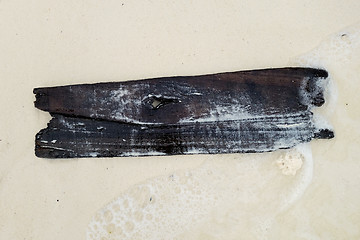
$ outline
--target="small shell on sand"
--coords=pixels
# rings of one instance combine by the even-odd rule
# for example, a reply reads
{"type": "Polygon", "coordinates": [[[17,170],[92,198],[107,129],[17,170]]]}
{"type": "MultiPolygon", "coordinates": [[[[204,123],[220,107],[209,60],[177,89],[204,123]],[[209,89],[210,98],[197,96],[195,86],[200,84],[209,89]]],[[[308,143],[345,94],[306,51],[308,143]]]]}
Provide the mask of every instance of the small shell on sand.
{"type": "Polygon", "coordinates": [[[284,175],[293,175],[293,177],[300,168],[301,168],[303,163],[304,157],[301,153],[296,150],[290,150],[285,153],[277,160],[275,162],[284,175]]]}

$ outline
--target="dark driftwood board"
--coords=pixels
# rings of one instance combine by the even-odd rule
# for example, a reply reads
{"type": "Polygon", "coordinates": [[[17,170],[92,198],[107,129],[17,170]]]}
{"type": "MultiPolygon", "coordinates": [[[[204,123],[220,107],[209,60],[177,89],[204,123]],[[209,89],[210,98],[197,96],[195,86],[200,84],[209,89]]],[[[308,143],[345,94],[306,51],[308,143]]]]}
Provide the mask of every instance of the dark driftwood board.
{"type": "Polygon", "coordinates": [[[317,129],[314,124],[311,110],[312,106],[320,106],[325,102],[321,82],[329,76],[325,70],[306,68],[281,68],[223,73],[197,76],[169,77],[133,81],[75,85],[33,89],[36,96],[35,107],[51,113],[53,117],[48,126],[37,134],[35,152],[37,156],[48,158],[94,157],[136,156],[211,153],[262,152],[291,147],[314,138],[333,138],[333,132],[328,129],[317,129]]]}

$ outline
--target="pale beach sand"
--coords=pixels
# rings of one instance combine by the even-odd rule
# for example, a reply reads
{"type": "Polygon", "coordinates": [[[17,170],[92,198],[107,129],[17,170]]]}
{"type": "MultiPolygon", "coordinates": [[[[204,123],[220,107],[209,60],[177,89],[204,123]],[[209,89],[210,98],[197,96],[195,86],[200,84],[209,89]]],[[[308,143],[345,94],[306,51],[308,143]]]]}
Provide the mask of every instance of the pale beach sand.
{"type": "Polygon", "coordinates": [[[53,239],[207,239],[360,239],[360,129],[360,2],[355,0],[343,1],[287,1],[279,0],[267,1],[129,1],[83,1],[48,1],[0,0],[0,235],[0,239],[53,239]],[[34,136],[50,119],[50,114],[34,109],[32,88],[36,87],[126,80],[178,75],[190,75],[286,66],[303,66],[324,68],[330,73],[325,106],[315,110],[318,124],[333,126],[336,138],[329,140],[316,140],[293,149],[260,154],[200,155],[105,159],[101,158],[52,160],[36,158],[34,154],[34,136]]]}

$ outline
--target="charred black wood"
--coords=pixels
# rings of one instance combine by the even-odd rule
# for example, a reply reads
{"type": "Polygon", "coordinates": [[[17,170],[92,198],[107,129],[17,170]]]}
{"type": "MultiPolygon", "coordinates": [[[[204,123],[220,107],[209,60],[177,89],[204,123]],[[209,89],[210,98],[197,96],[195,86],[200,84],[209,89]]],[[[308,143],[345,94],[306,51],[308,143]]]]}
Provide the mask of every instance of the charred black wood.
{"type": "Polygon", "coordinates": [[[74,85],[33,89],[36,96],[35,107],[51,113],[53,117],[47,128],[40,131],[36,137],[36,155],[40,157],[51,158],[135,156],[210,153],[264,152],[284,148],[289,148],[303,142],[307,142],[314,138],[333,138],[333,132],[329,129],[317,129],[314,124],[311,109],[315,106],[321,106],[324,102],[322,82],[329,76],[325,70],[306,68],[282,68],[223,73],[197,76],[169,77],[132,81],[74,85]]]}

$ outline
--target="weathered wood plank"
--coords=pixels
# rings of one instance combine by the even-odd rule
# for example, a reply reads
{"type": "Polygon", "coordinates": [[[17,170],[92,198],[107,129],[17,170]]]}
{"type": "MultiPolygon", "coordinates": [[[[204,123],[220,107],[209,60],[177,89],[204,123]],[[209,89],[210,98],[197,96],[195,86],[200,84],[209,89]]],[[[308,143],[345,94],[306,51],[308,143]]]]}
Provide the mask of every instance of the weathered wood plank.
{"type": "Polygon", "coordinates": [[[282,68],[225,73],[197,76],[175,77],[169,77],[135,81],[89,84],[33,89],[36,96],[35,106],[42,110],[55,113],[114,121],[148,124],[175,124],[181,122],[186,122],[220,120],[235,120],[240,118],[263,115],[284,114],[295,113],[306,110],[311,103],[319,107],[324,101],[321,89],[316,85],[320,78],[327,78],[327,72],[323,70],[304,68],[282,68]],[[157,101],[161,104],[156,106],[157,101]]]}
{"type": "Polygon", "coordinates": [[[53,117],[46,129],[41,130],[37,135],[35,152],[37,156],[48,158],[138,156],[209,153],[267,152],[282,148],[289,148],[303,142],[307,142],[314,138],[333,138],[333,132],[328,129],[317,129],[314,124],[311,110],[312,106],[320,106],[324,103],[323,92],[320,82],[327,77],[327,72],[323,70],[304,68],[281,68],[184,77],[170,77],[135,81],[89,84],[33,89],[36,96],[35,107],[52,113],[53,117]]]}
{"type": "Polygon", "coordinates": [[[293,147],[297,144],[309,141],[321,132],[316,129],[311,121],[311,115],[301,115],[271,116],[263,118],[225,121],[218,121],[188,124],[148,126],[90,119],[55,115],[49,124],[48,128],[41,131],[36,138],[36,155],[40,157],[55,158],[88,157],[138,156],[155,155],[194,154],[203,153],[207,154],[249,152],[264,152],[293,147]]]}

